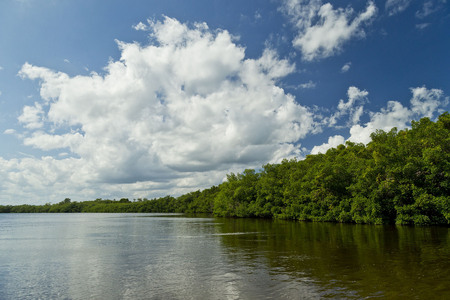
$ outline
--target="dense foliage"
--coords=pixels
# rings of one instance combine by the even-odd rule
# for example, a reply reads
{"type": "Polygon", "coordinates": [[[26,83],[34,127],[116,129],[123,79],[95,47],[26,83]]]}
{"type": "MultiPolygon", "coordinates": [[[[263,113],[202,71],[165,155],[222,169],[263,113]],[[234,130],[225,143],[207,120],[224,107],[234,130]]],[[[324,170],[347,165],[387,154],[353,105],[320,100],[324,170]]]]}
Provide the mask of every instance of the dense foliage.
{"type": "Polygon", "coordinates": [[[139,199],[132,202],[127,199],[116,201],[98,199],[94,201],[72,202],[68,199],[57,204],[40,206],[23,205],[19,206],[0,206],[0,212],[165,212],[210,213],[218,216],[276,218],[300,220],[381,224],[391,223],[424,225],[441,224],[450,224],[450,115],[444,112],[435,123],[427,118],[412,122],[412,128],[400,131],[395,128],[388,132],[379,130],[371,135],[372,140],[368,145],[348,143],[329,150],[325,154],[309,155],[303,160],[285,160],[279,164],[266,164],[259,173],[254,170],[246,170],[241,174],[228,174],[226,182],[206,190],[189,193],[176,198],[169,196],[153,200],[139,199]]]}

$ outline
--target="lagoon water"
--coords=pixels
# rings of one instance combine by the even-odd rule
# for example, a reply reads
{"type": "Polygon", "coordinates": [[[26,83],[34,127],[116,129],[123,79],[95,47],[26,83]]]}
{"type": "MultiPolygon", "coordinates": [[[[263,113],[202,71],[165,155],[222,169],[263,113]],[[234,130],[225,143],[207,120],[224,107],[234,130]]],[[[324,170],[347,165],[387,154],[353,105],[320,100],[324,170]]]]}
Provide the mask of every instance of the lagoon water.
{"type": "Polygon", "coordinates": [[[241,219],[193,218],[180,215],[150,214],[0,214],[0,299],[311,299],[334,298],[346,299],[377,298],[450,299],[450,229],[445,227],[414,227],[378,226],[241,219]]]}

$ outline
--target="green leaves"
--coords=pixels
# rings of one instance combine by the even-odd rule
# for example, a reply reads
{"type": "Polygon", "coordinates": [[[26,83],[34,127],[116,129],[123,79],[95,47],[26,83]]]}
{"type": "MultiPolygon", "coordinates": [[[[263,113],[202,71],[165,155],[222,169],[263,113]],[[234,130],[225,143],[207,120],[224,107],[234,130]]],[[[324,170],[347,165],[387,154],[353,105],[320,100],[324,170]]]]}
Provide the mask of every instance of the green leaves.
{"type": "Polygon", "coordinates": [[[378,130],[372,134],[372,141],[366,146],[349,142],[334,149],[330,149],[326,154],[311,155],[302,161],[284,161],[280,164],[267,164],[259,175],[246,171],[242,174],[231,174],[227,183],[220,185],[221,197],[216,199],[217,203],[227,203],[227,206],[217,206],[216,214],[230,216],[250,216],[319,221],[348,222],[382,224],[389,223],[422,225],[439,224],[447,224],[449,219],[450,156],[449,131],[450,118],[448,114],[443,114],[436,123],[426,118],[412,124],[412,129],[399,131],[395,128],[388,132],[378,130]],[[249,180],[251,173],[253,180],[249,180]]]}

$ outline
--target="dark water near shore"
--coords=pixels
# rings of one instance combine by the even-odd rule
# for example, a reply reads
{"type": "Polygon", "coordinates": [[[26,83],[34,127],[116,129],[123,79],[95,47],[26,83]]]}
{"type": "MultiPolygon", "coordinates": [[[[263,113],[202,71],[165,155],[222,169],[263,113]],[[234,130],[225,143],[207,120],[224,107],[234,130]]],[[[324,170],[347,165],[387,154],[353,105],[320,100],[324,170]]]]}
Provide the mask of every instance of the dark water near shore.
{"type": "Polygon", "coordinates": [[[0,299],[272,299],[375,298],[450,299],[450,229],[443,227],[414,227],[378,226],[240,219],[190,218],[182,216],[154,214],[0,214],[0,299]]]}

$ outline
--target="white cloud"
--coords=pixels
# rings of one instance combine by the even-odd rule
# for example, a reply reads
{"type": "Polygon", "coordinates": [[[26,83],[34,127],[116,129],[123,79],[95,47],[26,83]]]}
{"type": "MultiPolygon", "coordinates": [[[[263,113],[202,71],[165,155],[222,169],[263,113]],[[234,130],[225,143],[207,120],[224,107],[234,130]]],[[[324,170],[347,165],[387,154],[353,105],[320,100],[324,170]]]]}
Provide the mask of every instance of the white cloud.
{"type": "Polygon", "coordinates": [[[430,0],[424,2],[421,10],[420,11],[416,11],[416,17],[420,19],[423,19],[434,13],[438,11],[444,6],[441,5],[446,4],[446,0],[436,1],[430,0]]]}
{"type": "Polygon", "coordinates": [[[358,124],[354,125],[350,128],[350,136],[349,141],[367,144],[370,140],[370,134],[374,132],[378,129],[388,131],[394,127],[400,128],[402,129],[406,127],[411,118],[411,112],[408,108],[403,106],[400,102],[394,101],[389,101],[386,108],[381,109],[381,111],[376,113],[372,113],[371,116],[370,121],[365,124],[365,127],[358,124]]]}
{"type": "Polygon", "coordinates": [[[283,77],[295,71],[295,65],[291,65],[286,59],[280,60],[275,50],[269,49],[265,49],[261,57],[256,61],[262,71],[268,75],[272,79],[283,77]]]}
{"type": "Polygon", "coordinates": [[[341,69],[341,73],[345,73],[349,71],[351,66],[351,62],[347,62],[347,63],[343,65],[341,69]]]}
{"type": "Polygon", "coordinates": [[[428,89],[424,87],[411,88],[411,93],[412,91],[413,96],[410,102],[412,106],[411,109],[414,114],[422,116],[431,118],[438,109],[442,104],[446,105],[448,102],[448,98],[445,98],[442,90],[438,89],[428,89]]]}
{"type": "Polygon", "coordinates": [[[368,143],[370,140],[370,134],[377,129],[388,131],[395,127],[399,129],[403,129],[409,126],[410,119],[419,119],[423,117],[432,117],[434,114],[443,112],[439,109],[448,105],[448,97],[445,97],[442,90],[434,89],[428,89],[425,87],[421,87],[417,88],[412,88],[411,91],[413,95],[410,101],[410,108],[403,106],[400,102],[394,101],[389,101],[386,108],[381,109],[381,111],[376,113],[371,113],[370,121],[363,126],[356,124],[350,130],[350,141],[357,142],[368,143]]]}
{"type": "Polygon", "coordinates": [[[343,136],[339,135],[335,135],[328,138],[328,142],[323,144],[319,146],[314,146],[312,150],[311,149],[311,154],[326,153],[327,150],[333,148],[337,147],[337,146],[345,143],[345,139],[343,136]]]}
{"type": "Polygon", "coordinates": [[[353,38],[362,38],[366,35],[363,27],[371,21],[377,13],[377,8],[373,2],[369,1],[367,5],[366,10],[354,16],[354,12],[351,7],[334,9],[330,3],[322,4],[321,0],[285,0],[281,10],[288,15],[298,31],[297,35],[293,41],[293,45],[301,51],[304,60],[310,61],[327,57],[332,56],[341,51],[344,44],[353,38]]]}
{"type": "Polygon", "coordinates": [[[329,124],[330,126],[341,127],[336,125],[339,119],[348,114],[349,118],[347,126],[357,124],[363,112],[363,106],[367,101],[368,91],[358,89],[358,87],[350,86],[347,91],[348,101],[340,100],[338,106],[338,110],[330,117],[329,124]]]}
{"type": "MultiPolygon", "coordinates": [[[[397,101],[388,101],[386,108],[382,108],[379,112],[369,112],[370,120],[363,125],[355,124],[349,130],[350,137],[346,140],[354,142],[368,144],[371,140],[370,135],[378,129],[389,131],[395,127],[400,130],[408,127],[411,120],[414,119],[418,120],[423,117],[432,117],[437,113],[443,113],[442,108],[447,106],[450,98],[445,96],[442,90],[436,89],[428,89],[425,87],[420,87],[416,88],[411,88],[412,96],[410,100],[410,108],[406,107],[397,101]]],[[[324,153],[329,149],[345,142],[345,138],[339,135],[328,137],[328,142],[315,147],[311,150],[311,154],[324,153]]],[[[354,97],[357,95],[368,95],[353,87],[352,92],[348,92],[350,100],[346,103],[341,100],[339,104],[340,109],[345,109],[351,107],[353,103],[351,93],[354,97]]]]}
{"type": "Polygon", "coordinates": [[[16,130],[12,129],[6,129],[4,132],[4,134],[13,135],[16,133],[16,130]]]}
{"type": "Polygon", "coordinates": [[[24,138],[24,145],[28,146],[32,146],[46,151],[55,149],[68,148],[74,152],[83,142],[83,136],[79,133],[69,133],[61,135],[55,135],[44,133],[46,132],[38,131],[33,133],[31,137],[24,138]]]}
{"type": "MultiPolygon", "coordinates": [[[[41,204],[51,201],[58,202],[72,194],[76,191],[76,186],[81,182],[73,170],[81,167],[76,159],[56,160],[50,157],[43,157],[40,159],[30,158],[14,159],[6,160],[0,157],[0,173],[2,193],[1,198],[3,204],[8,203],[12,204],[27,203],[39,203],[37,199],[41,200],[41,204]]],[[[82,187],[79,190],[80,194],[86,194],[82,187]]]]}
{"type": "MultiPolygon", "coordinates": [[[[244,50],[227,31],[211,30],[203,23],[189,26],[167,17],[163,21],[149,22],[149,30],[153,42],[149,45],[118,42],[121,53],[121,60],[108,62],[104,75],[94,74],[71,77],[66,74],[25,63],[19,74],[24,78],[40,80],[41,103],[25,107],[19,120],[29,132],[23,139],[24,144],[44,151],[55,150],[69,152],[72,157],[12,160],[3,160],[6,179],[0,186],[5,192],[0,198],[16,197],[15,192],[21,186],[29,186],[29,195],[46,195],[47,200],[69,197],[75,199],[74,193],[82,199],[118,195],[144,197],[186,192],[220,183],[226,173],[249,167],[260,167],[263,163],[279,161],[283,158],[299,155],[299,149],[293,144],[315,129],[312,114],[307,108],[300,105],[288,94],[276,84],[278,79],[294,71],[296,67],[284,59],[280,59],[274,50],[266,49],[259,59],[246,59],[244,50]]],[[[24,202],[28,195],[22,194],[17,198],[24,202]]]]}
{"type": "Polygon", "coordinates": [[[55,72],[47,68],[33,66],[29,63],[25,63],[19,72],[19,76],[23,78],[36,79],[40,79],[42,83],[41,84],[40,93],[41,97],[45,100],[45,104],[51,101],[56,99],[59,95],[61,91],[62,86],[66,83],[69,78],[67,74],[60,72],[55,72]]]}
{"type": "Polygon", "coordinates": [[[34,106],[25,106],[22,113],[18,118],[18,120],[25,128],[30,129],[37,129],[43,127],[43,120],[42,120],[44,112],[41,104],[40,104],[36,102],[34,106]]]}
{"type": "Polygon", "coordinates": [[[417,24],[416,27],[417,29],[422,30],[430,26],[432,24],[428,23],[420,23],[422,24],[417,24]]]}
{"type": "Polygon", "coordinates": [[[307,82],[299,85],[299,88],[304,89],[312,89],[316,87],[316,83],[310,80],[310,81],[307,82]]]}
{"type": "Polygon", "coordinates": [[[386,11],[388,12],[389,16],[392,16],[402,12],[408,8],[411,2],[411,0],[387,0],[385,6],[386,11]]]}
{"type": "Polygon", "coordinates": [[[134,29],[138,31],[144,31],[148,30],[148,26],[141,22],[137,23],[139,24],[133,26],[134,29]]]}

